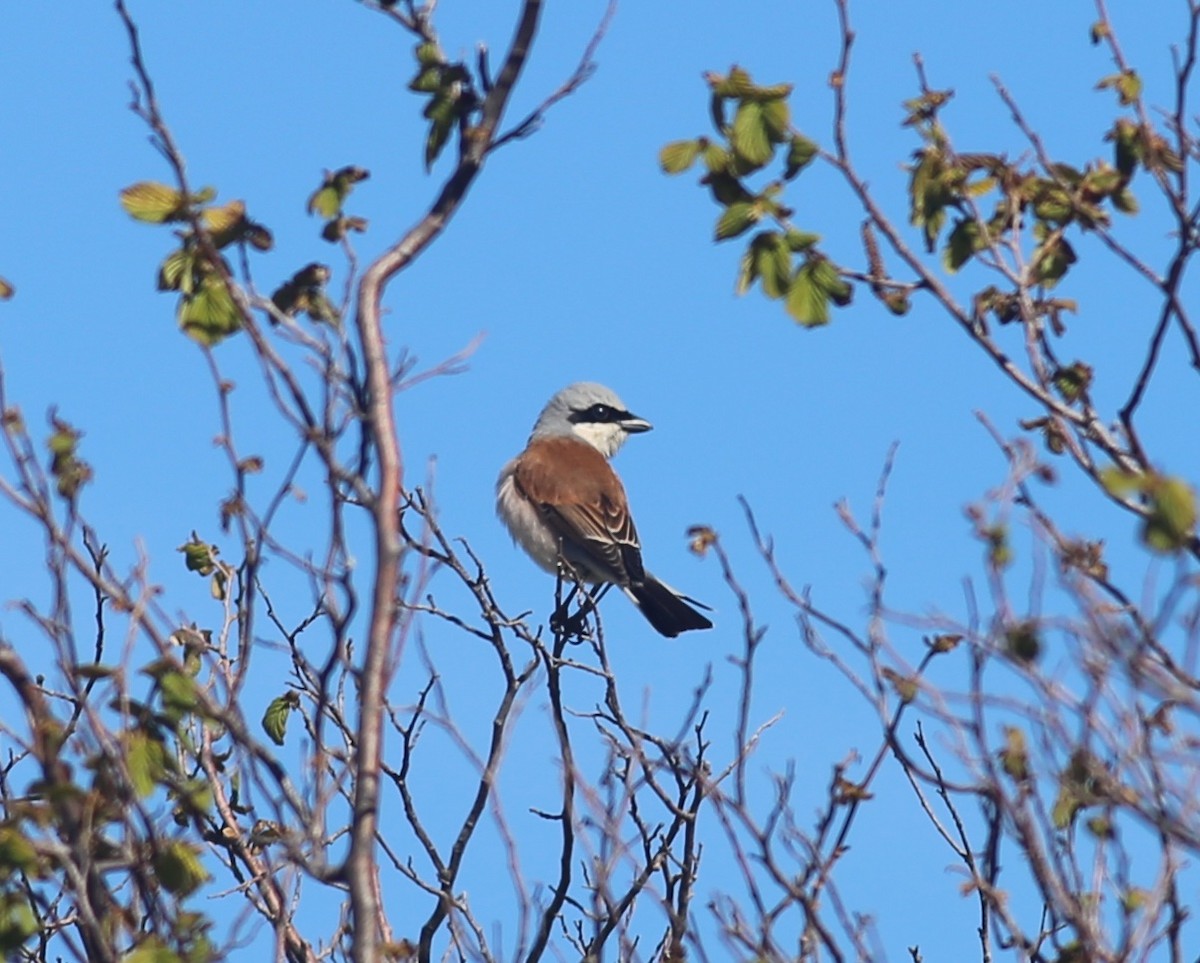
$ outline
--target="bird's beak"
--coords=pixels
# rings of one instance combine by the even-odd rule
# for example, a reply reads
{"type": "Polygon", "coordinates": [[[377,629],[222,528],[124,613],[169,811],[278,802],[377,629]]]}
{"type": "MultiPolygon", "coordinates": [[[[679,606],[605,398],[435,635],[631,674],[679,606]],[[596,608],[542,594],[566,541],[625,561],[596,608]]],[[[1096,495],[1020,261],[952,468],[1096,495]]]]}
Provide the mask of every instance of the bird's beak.
{"type": "Polygon", "coordinates": [[[636,416],[631,415],[621,420],[620,425],[628,434],[642,433],[652,429],[652,424],[643,419],[636,416]]]}

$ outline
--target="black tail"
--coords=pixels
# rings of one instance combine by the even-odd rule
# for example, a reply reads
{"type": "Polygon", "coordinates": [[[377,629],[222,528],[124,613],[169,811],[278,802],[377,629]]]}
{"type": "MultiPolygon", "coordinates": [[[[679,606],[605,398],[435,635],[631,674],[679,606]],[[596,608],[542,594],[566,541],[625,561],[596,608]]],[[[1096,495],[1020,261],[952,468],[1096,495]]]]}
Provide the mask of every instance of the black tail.
{"type": "Polygon", "coordinates": [[[671,588],[647,574],[645,581],[630,586],[625,590],[651,625],[661,634],[668,637],[675,637],[685,631],[712,628],[712,622],[693,607],[671,588]]]}

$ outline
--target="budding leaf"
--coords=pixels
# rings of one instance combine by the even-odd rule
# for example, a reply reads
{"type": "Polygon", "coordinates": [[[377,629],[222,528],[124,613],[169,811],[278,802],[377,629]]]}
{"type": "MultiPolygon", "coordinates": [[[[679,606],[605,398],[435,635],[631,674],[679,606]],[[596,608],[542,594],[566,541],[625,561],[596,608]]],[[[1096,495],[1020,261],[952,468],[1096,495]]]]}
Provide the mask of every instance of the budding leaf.
{"type": "Polygon", "coordinates": [[[999,753],[999,758],[1003,769],[1015,782],[1022,783],[1029,779],[1030,775],[1028,753],[1025,735],[1021,729],[1005,725],[1003,729],[1005,741],[1005,746],[999,753]]]}
{"type": "Polygon", "coordinates": [[[239,200],[233,200],[222,206],[206,208],[201,214],[201,221],[212,234],[217,235],[229,232],[245,218],[245,203],[239,200]]]}
{"type": "Polygon", "coordinates": [[[812,262],[808,262],[798,270],[789,287],[785,308],[795,321],[806,327],[824,326],[829,320],[829,297],[813,280],[812,262]]]}
{"type": "Polygon", "coordinates": [[[130,733],[125,757],[126,765],[132,787],[139,798],[144,799],[151,795],[164,778],[168,770],[166,750],[162,742],[139,730],[130,733]]]}
{"type": "Polygon", "coordinates": [[[790,139],[784,175],[785,179],[792,179],[813,160],[819,150],[817,144],[800,134],[793,134],[790,139]]]}
{"type": "Polygon", "coordinates": [[[242,325],[242,316],[225,283],[217,276],[204,277],[194,292],[181,298],[177,317],[180,328],[192,339],[205,346],[214,346],[230,335],[240,330],[242,325]]]}
{"type": "Polygon", "coordinates": [[[217,564],[216,558],[219,553],[218,547],[201,541],[196,533],[192,532],[191,539],[176,549],[185,555],[185,565],[188,571],[193,571],[203,576],[207,576],[213,572],[217,564]]]}
{"type": "Polygon", "coordinates": [[[161,223],[185,219],[187,208],[187,199],[180,191],[162,183],[144,180],[119,191],[120,203],[130,216],[145,223],[161,223]]]}
{"type": "Polygon", "coordinates": [[[781,143],[788,139],[790,122],[790,110],[786,101],[781,98],[776,99],[769,99],[762,102],[762,118],[769,140],[773,143],[781,143]]]}
{"type": "Polygon", "coordinates": [[[955,273],[977,252],[984,247],[978,223],[973,219],[963,218],[958,220],[948,237],[943,256],[943,264],[948,273],[955,273]]]}
{"type": "Polygon", "coordinates": [[[284,695],[273,699],[265,711],[262,721],[263,730],[275,744],[283,746],[285,738],[287,721],[291,710],[299,705],[299,699],[295,692],[289,692],[284,695]]]}
{"type": "Polygon", "coordinates": [[[730,204],[718,220],[715,231],[715,240],[720,241],[737,236],[749,229],[758,219],[758,214],[753,203],[747,202],[736,202],[730,204]]]}
{"type": "Polygon", "coordinates": [[[177,896],[189,895],[210,878],[200,861],[198,852],[193,846],[180,840],[174,840],[158,850],[153,860],[153,866],[159,883],[169,892],[177,896]]]}
{"type": "Polygon", "coordinates": [[[786,240],[776,232],[761,232],[752,240],[748,253],[754,264],[754,275],[760,279],[764,294],[773,299],[782,298],[788,293],[792,271],[792,253],[786,240]]]}
{"type": "Polygon", "coordinates": [[[1077,361],[1070,365],[1057,369],[1053,377],[1053,383],[1064,399],[1069,403],[1074,403],[1090,387],[1093,377],[1093,368],[1082,361],[1077,361]]]}
{"type": "Polygon", "coordinates": [[[753,168],[763,167],[771,158],[774,150],[764,115],[762,104],[748,100],[740,105],[735,115],[730,138],[730,142],[736,155],[753,168]]]}
{"type": "Polygon", "coordinates": [[[437,44],[433,42],[426,42],[417,46],[415,50],[415,56],[418,63],[423,67],[427,67],[439,64],[444,62],[444,58],[437,44]]]}
{"type": "Polygon", "coordinates": [[[691,167],[701,152],[702,146],[701,142],[697,140],[685,140],[669,143],[661,149],[659,157],[660,165],[663,171],[668,174],[676,174],[685,171],[691,167]]]}
{"type": "Polygon", "coordinates": [[[1142,536],[1144,543],[1153,550],[1164,553],[1175,553],[1186,548],[1194,535],[1197,519],[1197,509],[1195,491],[1183,480],[1176,477],[1153,476],[1145,487],[1150,503],[1150,513],[1143,523],[1142,536]]]}

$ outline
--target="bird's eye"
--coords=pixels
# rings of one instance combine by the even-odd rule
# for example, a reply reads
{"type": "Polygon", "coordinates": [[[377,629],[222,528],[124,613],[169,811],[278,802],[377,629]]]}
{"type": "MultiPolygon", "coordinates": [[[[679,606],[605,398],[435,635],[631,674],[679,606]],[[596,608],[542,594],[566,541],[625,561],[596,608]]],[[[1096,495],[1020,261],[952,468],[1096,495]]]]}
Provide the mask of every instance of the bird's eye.
{"type": "Polygon", "coordinates": [[[613,411],[606,405],[599,403],[592,406],[589,412],[590,419],[597,422],[606,422],[613,420],[613,411]]]}

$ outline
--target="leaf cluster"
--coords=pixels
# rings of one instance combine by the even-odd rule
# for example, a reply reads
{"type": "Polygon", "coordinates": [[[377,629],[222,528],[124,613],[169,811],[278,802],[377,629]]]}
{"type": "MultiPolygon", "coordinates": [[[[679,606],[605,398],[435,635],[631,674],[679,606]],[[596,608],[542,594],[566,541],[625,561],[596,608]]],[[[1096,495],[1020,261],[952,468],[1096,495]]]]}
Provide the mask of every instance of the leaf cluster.
{"type": "Polygon", "coordinates": [[[362,233],[367,229],[368,222],[365,218],[344,214],[344,202],[356,184],[371,176],[366,169],[351,165],[335,171],[325,171],[323,182],[310,197],[307,206],[308,212],[324,218],[326,222],[320,235],[327,241],[334,243],[343,239],[351,232],[362,233]]]}
{"type": "Polygon", "coordinates": [[[671,142],[660,150],[660,165],[667,174],[683,173],[699,161],[705,170],[701,180],[722,210],[715,223],[714,240],[723,242],[743,235],[761,222],[772,225],[752,235],[741,260],[736,289],[742,295],[757,281],[768,298],[783,300],[788,313],[804,327],[828,323],[831,305],[843,306],[851,301],[852,288],[832,261],[818,249],[819,235],[795,229],[790,220],[794,212],[780,201],[784,185],[805,170],[820,152],[818,146],[793,127],[787,99],[793,90],[790,84],[757,85],[743,68],[734,66],[727,75],[711,73],[705,75],[710,91],[710,115],[716,136],[671,142]],[[748,179],[781,159],[780,177],[757,189],[748,179]]]}
{"type": "Polygon", "coordinates": [[[295,273],[272,294],[271,299],[277,310],[290,317],[303,313],[316,322],[338,325],[341,315],[324,290],[331,276],[331,271],[328,266],[313,261],[295,273]]]}
{"type": "Polygon", "coordinates": [[[52,411],[50,417],[52,431],[46,443],[51,455],[50,472],[55,481],[58,494],[69,501],[74,502],[82,486],[92,479],[93,473],[90,464],[78,456],[78,448],[82,433],[52,411]]]}
{"type": "MultiPolygon", "coordinates": [[[[1097,160],[1080,167],[1055,161],[1038,170],[995,153],[956,153],[940,120],[940,110],[952,100],[950,91],[928,91],[919,98],[907,102],[905,124],[914,128],[923,141],[909,165],[909,223],[921,230],[926,250],[931,253],[942,243],[942,265],[948,273],[954,273],[980,254],[1016,244],[1020,231],[1030,229],[1035,245],[1025,267],[1023,286],[1053,288],[1078,260],[1067,234],[1070,229],[1086,232],[1110,226],[1113,212],[1135,214],[1139,205],[1129,185],[1138,166],[1152,171],[1179,170],[1179,161],[1159,134],[1127,118],[1119,118],[1106,138],[1114,143],[1112,162],[1097,160]]],[[[1130,88],[1132,73],[1121,75],[1122,89],[1130,88]]]]}
{"type": "Polygon", "coordinates": [[[259,251],[268,251],[274,246],[270,231],[247,216],[244,202],[236,200],[220,206],[211,205],[217,191],[209,187],[188,196],[178,189],[157,182],[142,181],[120,191],[120,203],[133,219],[150,224],[178,223],[184,225],[176,234],[181,243],[160,265],[157,285],[159,290],[179,292],[177,320],[184,332],[203,345],[213,346],[242,328],[243,315],[230,290],[231,268],[220,251],[232,245],[247,245],[259,251]]]}
{"type": "Polygon", "coordinates": [[[425,169],[430,170],[444,148],[456,126],[465,130],[472,115],[480,105],[470,73],[464,63],[448,61],[437,43],[429,39],[417,45],[414,52],[418,70],[408,86],[409,90],[428,97],[422,115],[429,121],[424,150],[425,169]]]}

